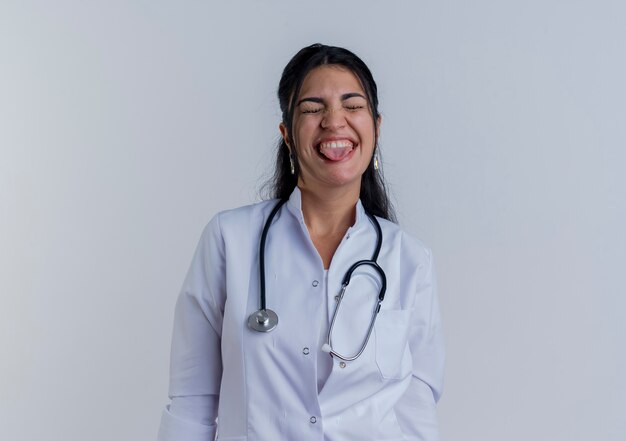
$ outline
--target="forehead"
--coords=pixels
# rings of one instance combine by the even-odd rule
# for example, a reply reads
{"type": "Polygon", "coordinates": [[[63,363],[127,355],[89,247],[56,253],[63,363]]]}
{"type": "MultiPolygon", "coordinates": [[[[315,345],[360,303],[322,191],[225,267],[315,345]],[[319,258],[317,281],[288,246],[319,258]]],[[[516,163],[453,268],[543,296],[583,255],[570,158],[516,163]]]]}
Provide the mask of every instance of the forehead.
{"type": "Polygon", "coordinates": [[[314,96],[322,97],[337,94],[339,95],[352,92],[358,92],[365,95],[363,88],[357,76],[351,70],[339,65],[324,65],[311,70],[306,76],[302,84],[299,97],[314,96]]]}

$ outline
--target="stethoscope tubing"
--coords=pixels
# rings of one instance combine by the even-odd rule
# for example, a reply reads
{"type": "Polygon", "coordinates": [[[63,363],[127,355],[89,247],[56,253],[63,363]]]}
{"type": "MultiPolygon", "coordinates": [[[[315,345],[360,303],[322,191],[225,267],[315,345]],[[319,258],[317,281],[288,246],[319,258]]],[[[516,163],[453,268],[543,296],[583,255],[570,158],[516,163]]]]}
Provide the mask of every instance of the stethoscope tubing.
{"type": "MultiPolygon", "coordinates": [[[[381,307],[381,304],[384,299],[387,285],[386,276],[383,270],[375,260],[362,260],[354,263],[347,272],[345,276],[340,293],[335,298],[337,303],[332,318],[327,336],[327,340],[322,349],[333,356],[345,361],[354,361],[362,354],[366,347],[374,327],[375,321],[381,307]],[[379,291],[378,299],[375,305],[367,332],[358,352],[352,356],[342,355],[333,349],[332,338],[332,334],[334,326],[340,307],[353,272],[361,265],[372,266],[378,273],[381,278],[381,287],[379,291]]],[[[372,216],[369,218],[380,228],[376,219],[372,216]]],[[[373,257],[376,257],[380,249],[379,245],[373,257]]]]}
{"type": "MultiPolygon", "coordinates": [[[[321,349],[333,356],[345,361],[354,361],[363,353],[367,345],[375,324],[376,318],[381,308],[381,304],[384,299],[387,285],[386,274],[377,262],[382,245],[382,229],[377,219],[372,214],[365,212],[376,229],[377,241],[373,255],[371,259],[360,260],[351,265],[344,277],[340,293],[335,297],[337,304],[331,320],[326,342],[321,349]],[[362,265],[371,266],[378,273],[381,279],[381,285],[377,301],[375,305],[365,338],[358,352],[352,356],[345,356],[332,349],[332,333],[341,303],[354,271],[362,265]]],[[[282,199],[275,206],[270,213],[262,231],[259,247],[260,298],[260,309],[250,315],[248,319],[248,326],[255,331],[264,332],[272,331],[278,325],[278,317],[275,312],[267,308],[265,284],[265,253],[266,241],[269,229],[276,214],[288,200],[282,199]]]]}
{"type": "Polygon", "coordinates": [[[279,201],[270,213],[262,231],[260,242],[259,253],[260,286],[260,309],[264,311],[266,310],[265,274],[265,246],[267,235],[273,219],[282,206],[288,201],[284,199],[279,201]]]}

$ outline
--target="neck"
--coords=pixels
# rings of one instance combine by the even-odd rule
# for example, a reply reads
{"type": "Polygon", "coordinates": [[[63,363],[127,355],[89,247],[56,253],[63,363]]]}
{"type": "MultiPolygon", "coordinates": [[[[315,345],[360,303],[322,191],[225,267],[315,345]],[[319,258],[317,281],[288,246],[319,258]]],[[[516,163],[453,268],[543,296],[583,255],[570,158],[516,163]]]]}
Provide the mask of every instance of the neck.
{"type": "Polygon", "coordinates": [[[360,185],[356,190],[353,188],[343,188],[335,189],[331,192],[326,191],[322,194],[304,186],[300,187],[301,195],[301,203],[304,219],[308,229],[311,234],[317,236],[323,236],[337,234],[343,236],[347,229],[355,223],[356,217],[356,207],[359,197],[359,193],[360,185]]]}

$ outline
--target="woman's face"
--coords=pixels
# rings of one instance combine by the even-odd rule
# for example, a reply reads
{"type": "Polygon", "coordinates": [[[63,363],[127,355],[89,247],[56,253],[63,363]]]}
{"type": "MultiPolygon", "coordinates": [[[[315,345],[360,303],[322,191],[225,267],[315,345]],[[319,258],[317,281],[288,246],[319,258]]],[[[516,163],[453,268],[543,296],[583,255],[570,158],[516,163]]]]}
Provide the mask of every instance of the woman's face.
{"type": "MultiPolygon", "coordinates": [[[[349,70],[339,65],[325,65],[314,69],[305,77],[293,114],[293,136],[300,173],[298,179],[298,186],[308,188],[354,186],[360,191],[361,177],[371,161],[375,142],[375,130],[378,134],[380,117],[375,127],[363,87],[357,77],[349,70]]],[[[289,144],[285,126],[281,123],[280,130],[291,151],[295,147],[289,144]]]]}

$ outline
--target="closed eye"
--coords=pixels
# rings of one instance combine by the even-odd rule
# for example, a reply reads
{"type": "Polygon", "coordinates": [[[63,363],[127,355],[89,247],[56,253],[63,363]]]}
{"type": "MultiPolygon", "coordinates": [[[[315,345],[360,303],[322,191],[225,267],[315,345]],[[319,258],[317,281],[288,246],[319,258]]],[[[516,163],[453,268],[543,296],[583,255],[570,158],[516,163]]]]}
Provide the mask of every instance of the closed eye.
{"type": "Polygon", "coordinates": [[[322,108],[310,108],[306,109],[307,108],[303,109],[300,111],[304,114],[313,114],[320,113],[322,110],[322,108]]]}

